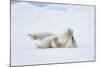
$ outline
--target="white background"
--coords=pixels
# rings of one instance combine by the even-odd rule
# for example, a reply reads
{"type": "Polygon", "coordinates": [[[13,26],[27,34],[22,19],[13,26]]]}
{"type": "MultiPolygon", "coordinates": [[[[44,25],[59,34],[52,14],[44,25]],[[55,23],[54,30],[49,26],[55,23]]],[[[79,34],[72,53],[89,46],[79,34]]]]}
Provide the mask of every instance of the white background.
{"type": "MultiPolygon", "coordinates": [[[[9,43],[10,40],[10,35],[9,37],[10,33],[10,22],[8,21],[10,21],[9,17],[10,19],[9,15],[10,17],[9,12],[10,2],[6,0],[0,0],[0,67],[9,67],[9,61],[10,53],[9,55],[10,50],[9,52],[10,48],[9,50],[10,46],[9,47],[10,43],[9,45],[10,41],[9,43]]],[[[100,58],[99,51],[100,51],[99,46],[98,43],[99,45],[98,41],[99,43],[99,35],[97,38],[97,47],[99,48],[95,49],[97,50],[97,61],[95,62],[81,63],[65,64],[51,65],[41,65],[41,67],[44,66],[42,67],[52,66],[52,67],[56,66],[60,67],[64,66],[64,67],[68,66],[73,67],[78,66],[76,67],[85,66],[90,66],[88,67],[92,66],[90,67],[98,66],[100,61],[98,60],[100,59],[99,56],[100,58]]],[[[94,0],[88,1],[90,0],[80,0],[82,1],[76,0],[65,0],[67,1],[63,0],[50,0],[52,2],[66,3],[64,2],[68,3],[79,4],[93,4],[91,5],[95,4],[94,5],[96,4],[97,6],[97,28],[99,31],[99,19],[98,21],[99,17],[99,11],[100,13],[99,5],[100,7],[99,2],[97,2],[94,0]]],[[[42,0],[43,1],[48,1],[49,3],[49,0],[42,0]]],[[[100,34],[98,30],[97,35],[100,34]]]]}

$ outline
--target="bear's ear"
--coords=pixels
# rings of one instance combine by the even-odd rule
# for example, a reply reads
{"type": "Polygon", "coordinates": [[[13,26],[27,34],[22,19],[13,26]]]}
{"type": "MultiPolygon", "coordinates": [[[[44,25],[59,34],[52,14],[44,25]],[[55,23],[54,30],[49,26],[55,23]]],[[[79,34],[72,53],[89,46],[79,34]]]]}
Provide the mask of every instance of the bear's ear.
{"type": "Polygon", "coordinates": [[[69,28],[68,30],[68,34],[71,35],[73,35],[73,30],[69,28]]]}
{"type": "Polygon", "coordinates": [[[73,34],[73,30],[69,28],[69,29],[66,30],[66,28],[64,34],[67,36],[72,36],[73,34]]]}

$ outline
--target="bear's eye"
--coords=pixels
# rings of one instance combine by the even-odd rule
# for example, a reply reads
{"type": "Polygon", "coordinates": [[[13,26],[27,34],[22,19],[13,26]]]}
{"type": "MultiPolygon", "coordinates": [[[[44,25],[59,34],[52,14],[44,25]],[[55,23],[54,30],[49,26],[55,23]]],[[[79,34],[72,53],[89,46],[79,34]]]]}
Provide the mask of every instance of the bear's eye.
{"type": "Polygon", "coordinates": [[[72,38],[73,39],[74,39],[73,35],[72,38]]]}

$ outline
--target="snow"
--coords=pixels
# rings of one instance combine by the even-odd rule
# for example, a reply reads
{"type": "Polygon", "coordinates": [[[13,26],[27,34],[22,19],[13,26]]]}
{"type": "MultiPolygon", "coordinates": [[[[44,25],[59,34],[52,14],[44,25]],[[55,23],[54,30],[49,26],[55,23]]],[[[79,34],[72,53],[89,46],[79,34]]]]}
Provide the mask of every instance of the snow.
{"type": "Polygon", "coordinates": [[[11,5],[11,64],[12,66],[17,65],[27,65],[38,64],[55,63],[71,62],[84,61],[91,61],[95,60],[95,52],[94,45],[95,47],[94,36],[94,15],[94,10],[95,10],[93,6],[69,5],[64,5],[52,4],[46,5],[42,7],[36,6],[36,5],[25,2],[20,2],[11,5]],[[73,29],[74,31],[74,36],[77,42],[78,48],[60,48],[42,49],[36,49],[36,45],[34,41],[28,36],[29,33],[40,32],[48,32],[63,33],[65,29],[65,28],[69,27],[73,29]]]}

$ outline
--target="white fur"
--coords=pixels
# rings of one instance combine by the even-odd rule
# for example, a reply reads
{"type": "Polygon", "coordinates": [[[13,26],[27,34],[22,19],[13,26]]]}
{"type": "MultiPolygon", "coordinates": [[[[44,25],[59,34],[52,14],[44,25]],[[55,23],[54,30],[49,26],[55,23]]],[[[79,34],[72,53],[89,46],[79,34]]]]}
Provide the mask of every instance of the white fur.
{"type": "Polygon", "coordinates": [[[39,37],[38,34],[36,35],[38,38],[38,40],[40,36],[41,41],[42,42],[37,44],[37,48],[71,48],[76,47],[76,43],[74,43],[75,41],[73,43],[73,38],[72,40],[73,34],[73,30],[72,29],[69,29],[65,30],[65,31],[62,35],[58,34],[51,34],[49,35],[45,33],[46,34],[41,33],[43,34],[39,34],[39,37]],[[42,35],[42,39],[41,37],[42,35]]]}
{"type": "Polygon", "coordinates": [[[31,36],[33,40],[38,40],[41,39],[39,40],[45,39],[43,38],[53,35],[50,33],[46,32],[40,33],[42,32],[38,33],[29,34],[29,36],[31,36]]]}

